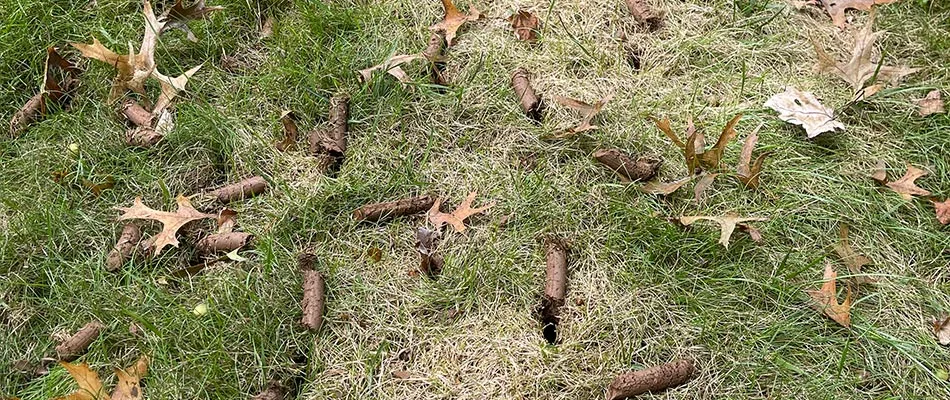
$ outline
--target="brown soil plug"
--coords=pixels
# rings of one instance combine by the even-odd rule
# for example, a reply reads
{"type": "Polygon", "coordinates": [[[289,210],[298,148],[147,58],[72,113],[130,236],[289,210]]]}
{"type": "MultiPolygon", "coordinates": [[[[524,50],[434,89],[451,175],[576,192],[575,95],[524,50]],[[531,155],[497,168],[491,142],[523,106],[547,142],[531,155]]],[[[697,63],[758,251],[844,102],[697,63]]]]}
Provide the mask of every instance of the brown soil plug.
{"type": "Polygon", "coordinates": [[[427,46],[422,54],[431,62],[431,76],[432,82],[438,85],[446,85],[446,81],[443,75],[445,67],[445,63],[443,55],[443,50],[444,40],[441,34],[437,32],[433,32],[430,36],[427,46]]]}
{"type": "Polygon", "coordinates": [[[619,150],[617,149],[600,149],[594,153],[594,158],[619,175],[622,181],[626,182],[645,181],[653,178],[656,174],[661,164],[661,160],[649,157],[641,157],[634,160],[619,150]]]}
{"type": "Polygon", "coordinates": [[[45,105],[44,93],[37,93],[28,100],[22,108],[15,113],[11,120],[9,129],[11,136],[16,136],[25,130],[27,126],[39,120],[42,115],[42,110],[45,105]]]}
{"type": "Polygon", "coordinates": [[[260,176],[254,176],[233,184],[227,185],[212,191],[210,195],[214,196],[219,203],[227,203],[238,200],[241,200],[253,197],[266,191],[268,187],[267,182],[260,176]]]}
{"type": "Polygon", "coordinates": [[[249,244],[253,239],[253,235],[243,232],[229,232],[225,233],[217,233],[206,236],[199,241],[196,246],[199,252],[203,255],[210,255],[215,253],[224,252],[226,253],[243,247],[249,244]]]}
{"type": "Polygon", "coordinates": [[[130,223],[124,225],[117,242],[108,255],[106,261],[106,267],[108,271],[112,272],[117,270],[122,267],[134,251],[141,238],[141,230],[136,224],[130,223]]]}
{"type": "Polygon", "coordinates": [[[512,75],[511,82],[513,89],[520,102],[521,107],[527,116],[536,122],[541,122],[542,118],[543,102],[536,94],[529,81],[529,72],[522,68],[518,68],[512,75]]]}
{"type": "Polygon", "coordinates": [[[252,400],[285,400],[290,390],[278,380],[270,380],[262,392],[253,397],[252,400]]]}
{"type": "Polygon", "coordinates": [[[126,139],[128,145],[135,147],[150,147],[159,142],[164,136],[150,127],[144,126],[142,127],[137,127],[128,131],[126,139]]]}
{"type": "Polygon", "coordinates": [[[299,257],[298,263],[303,277],[303,292],[302,306],[303,316],[301,322],[304,326],[313,331],[317,331],[322,325],[325,301],[325,284],[324,279],[320,273],[313,268],[316,260],[316,256],[312,254],[304,254],[299,257]]]}
{"type": "Polygon", "coordinates": [[[653,10],[647,0],[625,0],[627,6],[630,13],[638,23],[647,27],[651,31],[656,31],[662,26],[662,16],[653,10]]]}
{"type": "Polygon", "coordinates": [[[694,367],[690,360],[678,360],[673,362],[637,371],[630,372],[617,376],[607,389],[606,400],[620,400],[649,392],[656,392],[685,383],[693,373],[694,367]]]}
{"type": "Polygon", "coordinates": [[[315,130],[309,135],[310,153],[315,156],[329,158],[326,162],[328,169],[337,166],[342,160],[347,146],[346,135],[348,129],[349,97],[345,95],[341,95],[330,98],[329,123],[329,127],[323,130],[315,130]]]}
{"type": "Polygon", "coordinates": [[[137,103],[132,100],[126,100],[122,105],[120,110],[127,120],[139,127],[151,127],[152,121],[152,114],[137,103]]]}
{"type": "Polygon", "coordinates": [[[441,272],[444,266],[444,259],[437,252],[437,247],[440,234],[439,230],[430,230],[424,227],[421,227],[416,229],[416,249],[421,257],[421,261],[419,270],[430,277],[437,277],[441,272]]]}
{"type": "Polygon", "coordinates": [[[377,203],[364,205],[353,212],[353,217],[358,221],[365,221],[376,222],[400,216],[412,215],[426,211],[432,206],[436,199],[433,196],[427,195],[409,198],[389,202],[377,203]]]}
{"type": "Polygon", "coordinates": [[[101,331],[105,326],[96,320],[88,323],[80,329],[74,334],[68,338],[55,348],[58,358],[62,361],[69,362],[73,361],[86,352],[88,346],[99,336],[101,331]]]}
{"type": "Polygon", "coordinates": [[[553,344],[557,343],[556,327],[560,319],[560,309],[565,303],[567,284],[567,248],[563,241],[556,239],[548,239],[546,254],[546,275],[544,293],[540,310],[541,321],[543,325],[543,334],[549,343],[553,344]]]}

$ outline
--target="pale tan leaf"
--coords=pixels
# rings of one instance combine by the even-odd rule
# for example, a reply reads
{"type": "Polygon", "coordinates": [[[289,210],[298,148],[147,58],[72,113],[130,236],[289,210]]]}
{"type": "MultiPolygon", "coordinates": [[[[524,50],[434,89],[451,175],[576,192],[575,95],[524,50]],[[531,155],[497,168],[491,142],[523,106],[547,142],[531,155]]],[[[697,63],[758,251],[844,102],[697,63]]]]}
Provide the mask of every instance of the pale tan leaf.
{"type": "Polygon", "coordinates": [[[886,185],[906,200],[911,200],[915,196],[928,196],[932,193],[915,185],[915,181],[919,178],[927,175],[927,172],[907,164],[907,171],[903,177],[896,181],[886,183],[886,185]]]}
{"type": "Polygon", "coordinates": [[[714,222],[720,225],[720,236],[719,243],[728,248],[730,239],[738,224],[743,224],[747,222],[758,221],[766,221],[768,218],[748,217],[740,217],[732,215],[726,215],[724,216],[683,216],[679,218],[679,222],[684,226],[688,226],[700,220],[706,220],[714,222]]]}
{"type": "Polygon", "coordinates": [[[104,391],[103,386],[97,373],[89,368],[87,363],[72,364],[60,361],[59,364],[64,367],[79,387],[77,391],[67,396],[56,399],[59,400],[104,400],[108,399],[108,394],[104,391]]]}
{"type": "Polygon", "coordinates": [[[468,14],[464,14],[460,12],[451,0],[442,0],[442,2],[445,13],[443,20],[436,24],[431,26],[430,29],[437,32],[442,32],[445,36],[446,44],[448,48],[455,44],[454,40],[458,30],[465,22],[474,21],[480,18],[480,12],[472,6],[468,14]]]}
{"type": "Polygon", "coordinates": [[[833,109],[821,105],[818,99],[811,92],[803,92],[793,87],[787,87],[785,92],[774,95],[765,102],[764,106],[779,112],[779,119],[797,125],[801,125],[806,131],[808,138],[813,138],[822,133],[845,128],[843,124],[835,118],[833,109]]]}
{"type": "Polygon", "coordinates": [[[941,96],[941,90],[934,90],[929,92],[926,97],[917,101],[916,103],[919,107],[918,114],[923,117],[935,114],[942,114],[946,112],[945,108],[945,104],[941,96]]]}
{"type": "Polygon", "coordinates": [[[464,221],[471,216],[486,211],[496,204],[494,201],[484,206],[472,209],[471,205],[478,192],[471,192],[461,204],[451,213],[442,213],[439,209],[441,205],[441,198],[435,201],[428,213],[428,219],[437,229],[446,224],[450,225],[458,232],[463,232],[466,228],[464,221]]]}
{"type": "Polygon", "coordinates": [[[560,96],[555,96],[555,100],[562,105],[576,110],[582,113],[582,120],[578,126],[570,128],[559,134],[555,137],[565,137],[587,131],[599,129],[599,126],[590,124],[593,118],[601,112],[603,108],[614,96],[611,94],[599,100],[593,104],[589,104],[578,100],[560,96]]]}
{"type": "Polygon", "coordinates": [[[888,179],[886,171],[886,163],[882,160],[878,160],[878,161],[870,177],[878,183],[882,185],[886,185],[888,183],[888,179]]]}
{"type": "Polygon", "coordinates": [[[161,92],[152,113],[154,115],[159,115],[169,106],[171,102],[185,86],[190,78],[203,66],[199,65],[187,71],[181,75],[175,78],[171,78],[161,74],[157,70],[153,70],[153,76],[160,82],[161,88],[161,92]]]}
{"type": "Polygon", "coordinates": [[[407,55],[396,55],[391,57],[380,64],[358,71],[359,76],[361,83],[366,83],[370,81],[374,72],[377,71],[384,71],[398,79],[403,85],[404,85],[412,81],[405,72],[401,69],[400,65],[419,59],[424,59],[425,57],[421,54],[409,54],[407,55]]]}
{"type": "Polygon", "coordinates": [[[136,363],[136,364],[125,369],[115,369],[117,380],[116,386],[112,394],[111,400],[141,400],[145,398],[139,381],[147,374],[149,358],[143,354],[136,363]]]}
{"type": "Polygon", "coordinates": [[[162,231],[158,234],[154,236],[154,254],[158,255],[166,245],[170,245],[174,247],[178,247],[179,242],[176,236],[178,230],[186,224],[190,222],[206,218],[214,218],[217,216],[199,212],[193,207],[187,197],[179,195],[177,199],[178,209],[175,213],[170,212],[160,211],[149,208],[142,203],[141,198],[136,198],[132,207],[127,208],[117,207],[120,210],[125,212],[117,220],[140,219],[148,219],[158,221],[162,223],[163,227],[162,231]]]}
{"type": "Polygon", "coordinates": [[[705,173],[700,179],[694,187],[694,200],[698,203],[702,203],[705,198],[705,193],[707,190],[713,183],[715,179],[720,173],[705,173]]]}
{"type": "MultiPolygon", "coordinates": [[[[854,34],[854,43],[850,60],[846,62],[837,62],[821,49],[818,44],[814,43],[819,60],[817,68],[821,72],[831,72],[852,85],[852,89],[860,99],[870,97],[880,89],[872,87],[865,88],[866,83],[874,77],[879,82],[896,83],[905,76],[917,71],[917,69],[881,65],[880,55],[875,50],[875,42],[884,32],[873,32],[874,13],[872,12],[869,20],[863,28],[854,34]]],[[[841,2],[846,0],[832,0],[831,3],[841,2]]]]}
{"type": "Polygon", "coordinates": [[[867,11],[871,10],[873,5],[890,4],[898,0],[824,0],[820,3],[824,5],[827,12],[836,26],[843,30],[847,27],[846,9],[852,9],[867,11]]]}
{"type": "Polygon", "coordinates": [[[937,218],[940,223],[944,225],[950,224],[950,199],[946,199],[945,201],[939,202],[932,200],[930,201],[934,204],[937,218]]]}
{"type": "Polygon", "coordinates": [[[666,182],[652,181],[645,184],[639,188],[640,191],[648,194],[659,195],[667,195],[671,194],[680,188],[688,182],[692,180],[692,176],[687,176],[687,177],[671,182],[666,182]]]}
{"type": "Polygon", "coordinates": [[[845,327],[850,327],[851,294],[849,290],[843,303],[838,304],[837,297],[836,282],[837,274],[831,264],[826,264],[824,272],[824,282],[819,290],[811,290],[805,291],[814,302],[814,306],[836,322],[845,327]]]}
{"type": "Polygon", "coordinates": [[[236,220],[237,212],[233,210],[228,208],[224,208],[219,214],[216,221],[217,227],[216,233],[222,234],[223,233],[228,233],[232,232],[234,227],[236,224],[236,220]]]}
{"type": "Polygon", "coordinates": [[[950,316],[945,315],[935,319],[932,324],[933,332],[937,339],[939,344],[945,346],[950,345],[950,316]]]}
{"type": "Polygon", "coordinates": [[[870,259],[857,253],[851,246],[849,239],[849,230],[847,225],[842,224],[839,228],[839,242],[832,247],[847,267],[850,273],[854,276],[854,280],[858,285],[862,284],[875,282],[875,279],[865,276],[860,276],[863,266],[873,263],[870,259]]]}

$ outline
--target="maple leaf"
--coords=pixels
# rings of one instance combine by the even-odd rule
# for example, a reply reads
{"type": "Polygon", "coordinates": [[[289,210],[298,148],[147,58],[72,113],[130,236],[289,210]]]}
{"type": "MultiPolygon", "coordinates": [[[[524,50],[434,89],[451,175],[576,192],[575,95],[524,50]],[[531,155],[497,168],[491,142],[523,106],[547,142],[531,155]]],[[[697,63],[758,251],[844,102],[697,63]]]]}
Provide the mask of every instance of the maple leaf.
{"type": "Polygon", "coordinates": [[[443,20],[438,23],[431,26],[430,30],[444,33],[447,47],[454,46],[454,39],[458,30],[465,22],[474,21],[480,18],[480,14],[478,10],[471,6],[468,14],[464,14],[460,12],[451,0],[442,0],[442,2],[445,13],[443,20]]]}
{"type": "Polygon", "coordinates": [[[933,114],[942,114],[946,112],[945,108],[945,104],[941,96],[940,90],[933,90],[926,95],[923,99],[916,101],[916,103],[919,107],[918,113],[922,118],[933,114]]]}
{"type": "Polygon", "coordinates": [[[575,134],[587,131],[599,129],[599,126],[590,124],[594,117],[600,113],[603,108],[614,96],[611,94],[599,100],[592,105],[575,99],[559,96],[555,96],[555,100],[562,105],[580,111],[583,115],[581,123],[577,127],[570,128],[555,136],[561,138],[571,136],[575,134]]]}
{"type": "Polygon", "coordinates": [[[938,202],[934,200],[931,200],[935,207],[937,218],[940,223],[944,225],[950,224],[950,199],[946,199],[946,200],[942,202],[938,202]]]}
{"type": "Polygon", "coordinates": [[[867,11],[871,10],[873,5],[890,4],[898,0],[819,0],[829,15],[836,26],[843,30],[846,28],[846,16],[845,14],[847,9],[854,9],[863,11],[867,11]]]}
{"type": "MultiPolygon", "coordinates": [[[[849,230],[847,225],[842,224],[839,229],[839,242],[833,246],[834,249],[848,269],[852,275],[858,275],[862,273],[862,267],[873,262],[866,257],[857,253],[851,246],[849,239],[849,230]]],[[[865,276],[854,276],[855,284],[874,283],[875,279],[865,276]]]]}
{"type": "Polygon", "coordinates": [[[437,229],[446,224],[451,225],[456,232],[462,232],[467,228],[464,224],[464,220],[471,216],[485,211],[495,205],[495,202],[492,202],[487,205],[477,208],[471,208],[471,205],[477,193],[472,191],[461,204],[451,213],[442,213],[439,209],[441,205],[441,199],[436,199],[428,213],[428,219],[437,229]]]}
{"type": "Polygon", "coordinates": [[[938,338],[938,343],[945,346],[950,345],[950,316],[944,316],[936,318],[932,323],[933,333],[938,338]]]}
{"type": "Polygon", "coordinates": [[[133,206],[128,208],[118,207],[116,208],[124,212],[117,220],[140,219],[148,219],[158,221],[162,223],[163,227],[162,231],[151,239],[151,247],[153,247],[156,255],[160,253],[165,246],[170,245],[174,247],[178,247],[179,242],[176,236],[178,230],[186,224],[193,221],[208,218],[216,218],[216,216],[199,212],[192,206],[188,198],[180,195],[176,199],[178,205],[178,209],[175,213],[155,210],[144,205],[140,197],[135,198],[133,206]]]}
{"type": "Polygon", "coordinates": [[[63,366],[80,388],[71,394],[64,397],[57,398],[56,400],[138,400],[145,398],[139,381],[146,375],[149,361],[149,357],[142,355],[135,364],[125,369],[116,369],[115,371],[118,381],[111,397],[106,394],[98,374],[89,368],[87,363],[74,364],[58,362],[63,366]]]}
{"type": "Polygon", "coordinates": [[[358,71],[360,82],[365,83],[370,81],[374,72],[378,70],[382,70],[398,79],[404,85],[412,81],[402,68],[401,70],[400,65],[419,59],[426,58],[421,54],[411,54],[407,55],[395,55],[389,58],[380,64],[358,71]]]}
{"type": "Polygon", "coordinates": [[[715,222],[720,225],[720,236],[719,243],[728,248],[730,238],[738,225],[754,221],[766,221],[768,218],[746,217],[740,217],[733,215],[728,215],[724,216],[681,216],[678,220],[682,225],[687,226],[701,220],[706,220],[715,222]]]}
{"type": "Polygon", "coordinates": [[[852,85],[852,89],[855,93],[859,93],[861,98],[870,97],[883,87],[875,85],[862,91],[866,83],[873,78],[876,81],[887,82],[892,84],[898,82],[901,78],[919,70],[903,67],[883,66],[879,55],[875,54],[875,42],[884,32],[873,32],[874,13],[872,12],[869,20],[862,29],[854,34],[854,44],[850,60],[846,62],[838,62],[826,53],[817,42],[813,42],[819,61],[816,68],[819,72],[831,72],[852,85]]]}
{"type": "Polygon", "coordinates": [[[831,264],[826,264],[823,277],[824,282],[819,290],[811,290],[805,291],[814,302],[817,309],[844,327],[850,327],[851,293],[849,288],[844,302],[839,304],[837,300],[837,295],[836,282],[837,274],[831,264]]]}
{"type": "Polygon", "coordinates": [[[813,138],[823,133],[845,128],[843,124],[835,119],[833,109],[824,107],[811,92],[803,92],[793,87],[787,87],[785,92],[774,95],[763,104],[779,113],[779,118],[783,121],[802,126],[806,130],[807,138],[813,138]]]}
{"type": "Polygon", "coordinates": [[[671,182],[666,182],[650,181],[638,189],[644,193],[656,195],[667,195],[671,194],[680,188],[688,182],[692,180],[692,176],[687,176],[687,177],[671,182]]]}
{"type": "Polygon", "coordinates": [[[540,21],[536,15],[530,12],[522,10],[519,10],[518,12],[512,15],[508,19],[514,30],[515,35],[519,40],[529,42],[535,42],[537,39],[537,31],[540,21]]]}
{"type": "Polygon", "coordinates": [[[907,164],[907,171],[903,177],[896,181],[886,183],[886,186],[899,194],[906,200],[911,200],[915,196],[928,196],[932,193],[915,185],[915,180],[919,178],[927,175],[927,172],[907,164]]]}
{"type": "Polygon", "coordinates": [[[740,154],[739,161],[737,168],[737,177],[742,184],[747,188],[754,189],[758,187],[760,174],[765,160],[772,152],[762,153],[751,163],[752,154],[755,146],[758,140],[758,128],[746,138],[740,154]]]}

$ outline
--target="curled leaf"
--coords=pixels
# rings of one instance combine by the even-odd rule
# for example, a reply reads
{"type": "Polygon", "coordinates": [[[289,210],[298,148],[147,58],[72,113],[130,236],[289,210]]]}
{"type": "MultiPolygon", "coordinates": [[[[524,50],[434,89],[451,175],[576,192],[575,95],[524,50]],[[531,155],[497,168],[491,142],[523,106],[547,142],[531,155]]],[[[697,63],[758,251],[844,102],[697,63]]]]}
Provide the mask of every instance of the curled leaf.
{"type": "Polygon", "coordinates": [[[719,243],[728,249],[729,241],[738,224],[743,224],[754,221],[766,221],[768,218],[746,217],[740,217],[732,215],[724,216],[681,216],[678,220],[682,225],[687,226],[701,220],[706,220],[715,222],[720,225],[720,236],[719,243]]]}
{"type": "Polygon", "coordinates": [[[737,177],[742,184],[747,188],[754,189],[758,187],[760,174],[765,160],[771,153],[767,152],[760,154],[750,166],[751,159],[754,148],[758,140],[758,128],[748,136],[745,141],[740,154],[739,162],[737,166],[737,177]]]}
{"type": "Polygon", "coordinates": [[[578,126],[571,128],[555,136],[560,138],[591,130],[595,130],[599,128],[597,125],[592,125],[591,122],[595,116],[599,114],[603,108],[614,96],[611,94],[599,100],[593,104],[589,104],[578,100],[560,96],[555,96],[555,100],[562,105],[576,110],[582,113],[582,121],[578,126]]]}
{"type": "Polygon", "coordinates": [[[850,327],[851,292],[850,294],[850,288],[843,303],[838,303],[837,298],[836,280],[837,274],[831,264],[827,264],[824,271],[824,282],[819,290],[810,290],[806,292],[814,302],[815,307],[836,322],[845,327],[850,327]]]}
{"type": "Polygon", "coordinates": [[[774,95],[763,104],[779,113],[779,118],[783,121],[802,126],[806,130],[807,138],[813,138],[823,133],[845,128],[843,124],[835,118],[833,109],[823,106],[811,92],[803,92],[793,87],[787,87],[785,92],[774,95]]]}
{"type": "Polygon", "coordinates": [[[537,31],[540,21],[536,15],[530,12],[524,10],[520,10],[508,18],[514,30],[515,35],[519,40],[529,42],[535,42],[537,39],[537,31]]]}

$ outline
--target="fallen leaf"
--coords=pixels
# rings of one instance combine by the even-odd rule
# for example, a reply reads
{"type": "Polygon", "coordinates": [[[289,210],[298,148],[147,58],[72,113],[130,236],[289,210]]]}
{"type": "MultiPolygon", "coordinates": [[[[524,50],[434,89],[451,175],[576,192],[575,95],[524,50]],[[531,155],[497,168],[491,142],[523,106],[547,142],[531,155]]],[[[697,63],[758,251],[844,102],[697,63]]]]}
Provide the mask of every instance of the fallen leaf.
{"type": "Polygon", "coordinates": [[[98,197],[104,191],[110,189],[114,187],[116,182],[114,178],[110,176],[105,179],[102,183],[95,183],[89,180],[84,179],[82,182],[82,186],[88,189],[92,193],[94,197],[98,197]]]}
{"type": "Polygon", "coordinates": [[[79,387],[79,389],[71,394],[56,400],[107,400],[108,397],[104,389],[97,372],[90,369],[87,363],[72,364],[60,361],[59,364],[64,367],[79,387]]]}
{"type": "Polygon", "coordinates": [[[274,32],[274,27],[276,23],[276,19],[272,16],[267,16],[261,24],[260,33],[260,38],[264,39],[272,37],[274,32]]]}
{"type": "Polygon", "coordinates": [[[702,203],[705,198],[705,194],[706,190],[710,187],[719,173],[705,173],[700,179],[694,187],[694,198],[697,203],[702,203]]]}
{"type": "Polygon", "coordinates": [[[175,78],[167,77],[156,71],[152,75],[160,82],[161,88],[161,92],[152,113],[154,115],[161,115],[164,110],[169,106],[171,102],[185,86],[190,78],[203,66],[199,65],[187,71],[181,75],[175,78]]]}
{"type": "Polygon", "coordinates": [[[144,398],[143,392],[139,381],[146,375],[148,367],[149,357],[142,355],[136,363],[136,364],[125,369],[116,369],[115,373],[118,380],[115,388],[111,396],[111,400],[139,400],[144,398]]]}
{"type": "Polygon", "coordinates": [[[477,208],[471,208],[471,205],[477,193],[472,191],[464,201],[451,213],[442,213],[439,209],[441,205],[441,199],[437,199],[428,212],[428,219],[434,225],[436,229],[440,228],[447,223],[452,226],[456,232],[462,232],[467,228],[464,224],[464,220],[473,215],[486,211],[496,204],[492,202],[487,205],[477,208]]]}
{"type": "Polygon", "coordinates": [[[932,193],[915,185],[915,180],[919,178],[927,175],[927,172],[907,164],[907,171],[903,177],[896,181],[886,183],[887,186],[899,194],[906,200],[911,200],[915,196],[928,196],[932,193]]]}
{"type": "Polygon", "coordinates": [[[885,88],[883,84],[875,84],[856,91],[849,102],[855,103],[864,101],[872,97],[885,88]]]}
{"type": "Polygon", "coordinates": [[[945,346],[950,345],[950,316],[942,316],[935,319],[932,324],[933,332],[936,337],[937,337],[938,343],[945,346]]]}
{"type": "Polygon", "coordinates": [[[116,208],[124,212],[117,220],[140,219],[148,219],[157,221],[163,223],[163,228],[161,232],[153,237],[154,242],[150,245],[154,250],[155,255],[160,254],[163,248],[168,245],[178,247],[179,242],[176,236],[178,230],[186,224],[190,222],[206,218],[215,218],[215,215],[201,213],[194,209],[187,197],[180,195],[177,198],[178,209],[175,213],[155,210],[144,205],[140,197],[136,198],[132,207],[127,208],[119,207],[116,208]]]}
{"type": "Polygon", "coordinates": [[[228,208],[224,208],[219,214],[216,221],[217,228],[216,233],[222,234],[223,233],[228,233],[232,232],[236,224],[236,220],[237,212],[233,210],[228,208]]]}
{"type": "Polygon", "coordinates": [[[697,172],[700,164],[708,169],[713,169],[719,166],[726,146],[736,135],[735,127],[743,114],[738,114],[731,119],[723,129],[715,145],[709,149],[705,149],[705,135],[696,129],[691,117],[689,120],[686,131],[686,142],[682,141],[672,130],[668,119],[661,120],[651,117],[656,126],[678,147],[683,151],[688,170],[692,173],[697,172]]]}
{"type": "Polygon", "coordinates": [[[757,221],[766,221],[768,218],[746,217],[741,217],[730,215],[713,217],[711,216],[683,216],[678,219],[681,224],[685,226],[688,226],[698,221],[703,220],[713,221],[720,225],[721,234],[720,235],[719,243],[728,249],[729,241],[738,224],[742,224],[746,222],[757,221]]]}
{"type": "Polygon", "coordinates": [[[847,294],[843,303],[838,304],[837,297],[836,282],[837,274],[831,264],[826,264],[824,272],[824,282],[819,290],[809,290],[806,292],[815,303],[816,308],[832,319],[836,322],[845,327],[850,327],[851,294],[849,288],[847,294]]]}
{"type": "Polygon", "coordinates": [[[367,256],[372,260],[377,263],[381,261],[382,257],[383,254],[381,249],[377,247],[372,247],[368,249],[367,250],[367,256]]]}
{"type": "MultiPolygon", "coordinates": [[[[862,98],[868,98],[881,88],[865,88],[866,83],[873,78],[877,82],[897,83],[903,77],[918,70],[902,67],[885,66],[874,46],[876,41],[884,32],[873,32],[874,13],[872,12],[870,17],[864,28],[854,34],[854,43],[850,60],[846,62],[839,62],[826,53],[824,49],[816,42],[813,43],[819,60],[817,67],[818,72],[831,72],[852,85],[852,90],[856,93],[860,93],[862,98]]],[[[833,4],[848,0],[828,0],[833,4]]]]}
{"type": "Polygon", "coordinates": [[[603,108],[614,96],[611,94],[599,100],[592,105],[578,100],[560,96],[555,96],[555,100],[562,105],[580,111],[583,115],[581,123],[577,127],[570,128],[555,136],[561,138],[571,136],[578,133],[598,129],[599,126],[590,124],[594,117],[600,113],[603,108]]]}
{"type": "Polygon", "coordinates": [[[758,135],[759,127],[746,138],[740,154],[739,161],[737,168],[737,177],[742,184],[747,188],[754,189],[758,188],[760,174],[765,160],[772,152],[761,153],[752,163],[751,159],[754,148],[758,140],[758,135]]]}
{"type": "Polygon", "coordinates": [[[528,42],[535,42],[537,39],[537,31],[539,27],[540,21],[536,15],[527,11],[521,10],[511,16],[508,19],[511,24],[517,39],[528,42]]]}
{"type": "Polygon", "coordinates": [[[283,112],[280,118],[283,128],[285,136],[283,140],[276,145],[276,148],[280,151],[286,151],[292,148],[296,143],[298,139],[298,128],[295,122],[295,117],[292,111],[287,110],[283,112]]]}
{"type": "Polygon", "coordinates": [[[878,183],[882,185],[886,185],[888,183],[888,179],[886,171],[886,165],[883,160],[879,160],[876,165],[870,177],[878,183]]]}
{"type": "Polygon", "coordinates": [[[458,30],[465,22],[474,21],[480,18],[480,14],[478,10],[471,6],[468,14],[464,14],[460,12],[451,0],[442,0],[442,2],[445,13],[443,20],[436,24],[430,27],[431,30],[444,33],[447,47],[454,46],[454,39],[458,30]]]}
{"type": "Polygon", "coordinates": [[[410,54],[408,55],[396,55],[391,57],[378,65],[358,71],[361,83],[366,83],[370,81],[374,72],[378,70],[382,70],[396,78],[404,85],[412,81],[402,68],[399,65],[419,59],[424,59],[425,57],[421,54],[410,54]]]}
{"type": "Polygon", "coordinates": [[[742,223],[735,225],[739,230],[749,234],[750,238],[756,243],[760,243],[763,241],[763,237],[760,231],[756,228],[748,224],[742,223]]]}
{"type": "Polygon", "coordinates": [[[738,122],[742,118],[742,114],[738,114],[731,119],[723,129],[716,143],[712,148],[707,150],[703,149],[703,153],[696,153],[702,165],[708,168],[718,168],[726,146],[736,135],[735,127],[738,122]]]}
{"type": "Polygon", "coordinates": [[[934,90],[925,95],[927,96],[915,102],[919,107],[918,114],[923,117],[935,114],[942,114],[946,112],[944,102],[941,96],[941,90],[934,90]]]}
{"type": "Polygon", "coordinates": [[[939,202],[931,200],[935,207],[937,218],[940,223],[944,225],[950,224],[950,199],[946,199],[945,201],[939,202]]]}
{"type": "Polygon", "coordinates": [[[823,106],[811,92],[803,92],[793,87],[787,87],[785,92],[774,95],[763,104],[779,113],[779,119],[797,125],[801,125],[805,129],[808,138],[813,138],[822,133],[846,128],[834,116],[834,110],[823,106]]]}
{"type": "Polygon", "coordinates": [[[225,7],[215,6],[209,7],[205,5],[205,0],[199,0],[190,6],[185,7],[182,0],[177,0],[173,7],[167,10],[160,19],[163,24],[160,33],[172,29],[179,29],[186,33],[187,39],[193,42],[197,42],[197,38],[186,23],[189,20],[194,20],[206,18],[212,12],[221,10],[225,7]]]}
{"type": "Polygon", "coordinates": [[[10,123],[10,133],[15,136],[24,130],[28,125],[37,120],[48,112],[47,101],[51,101],[61,107],[66,106],[79,84],[78,76],[80,71],[76,66],[59,55],[54,47],[49,47],[44,65],[44,80],[39,93],[35,95],[19,110],[13,116],[10,123]]]}
{"type": "Polygon", "coordinates": [[[688,182],[692,180],[692,176],[687,176],[687,177],[671,182],[666,182],[652,181],[645,184],[639,188],[640,191],[648,194],[657,195],[670,195],[688,182]]]}
{"type": "Polygon", "coordinates": [[[851,246],[848,236],[849,230],[847,225],[842,224],[839,228],[839,242],[832,247],[847,267],[850,273],[853,275],[854,282],[858,285],[875,282],[875,279],[865,276],[861,276],[863,266],[873,262],[866,257],[857,253],[851,246]]]}
{"type": "Polygon", "coordinates": [[[847,25],[846,14],[846,9],[854,9],[863,11],[867,11],[871,10],[873,5],[877,5],[893,3],[898,0],[820,0],[835,25],[844,31],[847,25]]]}

